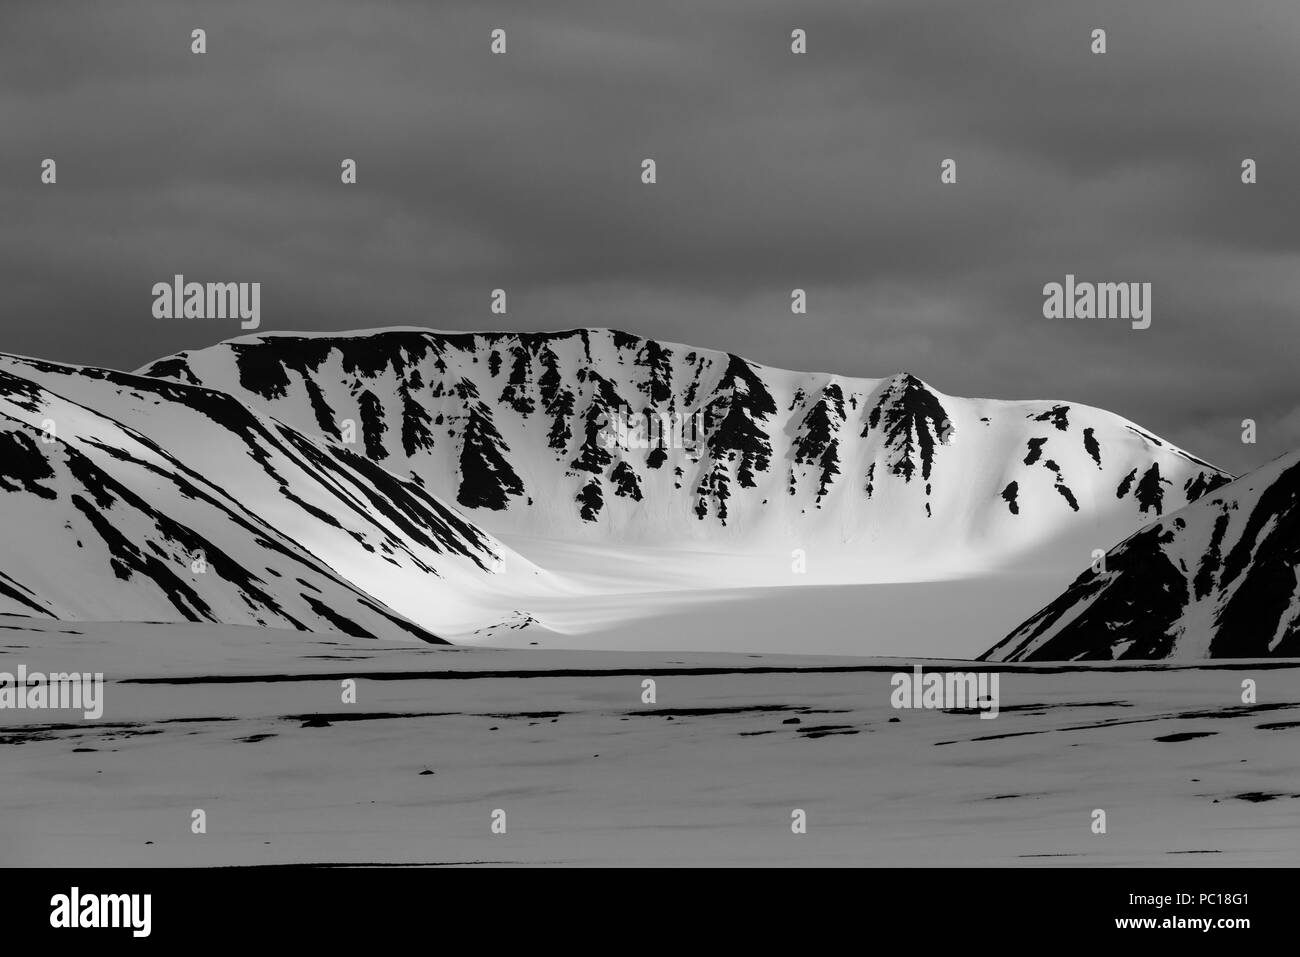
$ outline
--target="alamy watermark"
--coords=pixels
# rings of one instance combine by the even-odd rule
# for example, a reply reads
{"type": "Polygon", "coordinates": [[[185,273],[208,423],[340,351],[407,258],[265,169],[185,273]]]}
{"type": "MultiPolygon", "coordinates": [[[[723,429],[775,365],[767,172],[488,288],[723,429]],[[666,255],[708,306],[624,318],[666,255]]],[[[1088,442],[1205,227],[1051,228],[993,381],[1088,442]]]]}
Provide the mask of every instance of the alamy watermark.
{"type": "Polygon", "coordinates": [[[103,673],[28,672],[26,665],[19,665],[16,673],[0,672],[0,709],[33,710],[80,710],[86,720],[96,720],[103,716],[103,673]]]}
{"type": "Polygon", "coordinates": [[[924,672],[918,664],[910,674],[905,672],[895,673],[891,679],[891,705],[896,709],[979,710],[981,719],[995,719],[999,713],[999,674],[995,672],[924,672]]]}
{"type": "Polygon", "coordinates": [[[176,274],[171,282],[158,282],[153,285],[152,292],[154,299],[152,311],[155,318],[214,319],[238,318],[242,329],[248,330],[260,327],[260,282],[186,282],[182,274],[176,274]]]}
{"type": "Polygon", "coordinates": [[[51,897],[50,927],[58,929],[99,928],[130,928],[134,937],[143,938],[151,934],[151,894],[82,894],[78,887],[73,886],[68,894],[57,894],[51,897]]]}
{"type": "Polygon", "coordinates": [[[605,450],[624,449],[679,449],[693,452],[699,450],[706,434],[705,413],[701,410],[688,417],[679,412],[634,414],[629,407],[603,417],[599,440],[605,450]]]}
{"type": "Polygon", "coordinates": [[[1066,274],[1065,283],[1051,282],[1043,286],[1043,316],[1050,319],[1063,318],[1069,319],[1080,318],[1117,319],[1130,321],[1133,329],[1147,329],[1151,324],[1151,282],[1109,282],[1097,283],[1076,281],[1074,274],[1066,274]]]}

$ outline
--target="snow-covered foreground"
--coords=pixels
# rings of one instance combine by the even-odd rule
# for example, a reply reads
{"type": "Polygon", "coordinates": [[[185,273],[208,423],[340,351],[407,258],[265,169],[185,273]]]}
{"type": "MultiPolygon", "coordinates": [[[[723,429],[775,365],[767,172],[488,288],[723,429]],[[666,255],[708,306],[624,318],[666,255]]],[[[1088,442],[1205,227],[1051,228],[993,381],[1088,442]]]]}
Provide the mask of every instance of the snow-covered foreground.
{"type": "MultiPolygon", "coordinates": [[[[56,623],[0,616],[0,669],[106,671],[105,713],[97,723],[66,712],[0,710],[0,865],[214,865],[304,862],[641,864],[1086,865],[1300,864],[1300,780],[1295,761],[1300,734],[1300,663],[1133,667],[1000,666],[1001,715],[991,721],[970,713],[892,709],[889,677],[911,663],[887,659],[451,648],[225,626],[56,623]],[[1259,704],[1241,705],[1241,683],[1257,681],[1259,704]],[[341,681],[356,678],[357,703],[341,703],[341,681]],[[807,834],[791,833],[792,810],[807,812],[807,834]],[[206,811],[207,834],[191,833],[193,809],[206,811]],[[1093,809],[1106,811],[1107,834],[1092,834],[1093,809]],[[641,702],[645,678],[656,681],[657,702],[641,702]],[[493,811],[506,813],[506,834],[492,834],[493,811]]],[[[931,663],[926,667],[970,670],[969,662],[931,663]]]]}

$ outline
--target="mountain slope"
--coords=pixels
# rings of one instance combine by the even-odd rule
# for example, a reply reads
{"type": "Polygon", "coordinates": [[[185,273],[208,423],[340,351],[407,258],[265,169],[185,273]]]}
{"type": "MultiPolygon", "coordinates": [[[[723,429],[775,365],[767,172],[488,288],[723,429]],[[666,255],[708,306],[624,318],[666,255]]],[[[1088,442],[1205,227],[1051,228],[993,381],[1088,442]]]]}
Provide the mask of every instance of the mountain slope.
{"type": "Polygon", "coordinates": [[[501,577],[541,577],[534,568],[413,482],[396,478],[364,457],[257,415],[233,398],[210,390],[107,371],[0,355],[0,506],[7,535],[0,553],[0,611],[75,619],[198,620],[433,640],[438,631],[497,620],[474,604],[474,590],[492,591],[501,577]]]}
{"type": "Polygon", "coordinates": [[[768,368],[735,355],[646,339],[613,330],[577,330],[540,334],[458,333],[399,329],[354,334],[251,336],[158,360],[140,372],[224,390],[298,428],[355,448],[389,470],[414,477],[494,532],[573,540],[685,545],[787,556],[796,548],[846,555],[863,565],[861,581],[978,573],[1009,564],[1077,569],[1091,552],[1229,479],[1224,473],[1109,413],[1077,404],[964,399],[947,396],[911,375],[864,379],[768,368]],[[652,428],[660,428],[670,441],[654,442],[652,428]]]}
{"type": "Polygon", "coordinates": [[[1300,657],[1300,452],[1286,455],[1141,529],[1106,554],[1103,571],[1088,569],[1060,596],[981,657],[998,661],[1300,657]]]}

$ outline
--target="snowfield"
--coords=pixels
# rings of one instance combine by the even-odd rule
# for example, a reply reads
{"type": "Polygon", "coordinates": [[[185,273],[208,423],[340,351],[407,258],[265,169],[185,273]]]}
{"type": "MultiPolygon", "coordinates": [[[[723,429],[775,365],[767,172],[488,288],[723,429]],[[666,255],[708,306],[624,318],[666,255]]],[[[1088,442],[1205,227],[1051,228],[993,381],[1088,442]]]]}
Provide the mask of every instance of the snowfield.
{"type": "Polygon", "coordinates": [[[999,668],[1001,715],[893,709],[889,676],[912,661],[774,655],[470,649],[230,626],[64,623],[0,615],[0,669],[106,671],[105,714],[97,723],[67,713],[0,710],[5,788],[0,793],[0,865],[234,865],[294,863],[664,865],[1290,865],[1300,863],[1293,830],[1300,824],[1300,783],[1294,764],[1300,729],[1300,664],[1269,661],[1183,665],[996,665],[929,661],[935,669],[999,668]],[[1258,704],[1242,705],[1240,687],[1247,677],[1258,684],[1258,704]],[[357,680],[357,703],[341,702],[341,681],[357,680]],[[807,834],[791,833],[793,810],[807,812],[807,834]],[[206,811],[207,833],[190,832],[195,808],[206,811]],[[1095,809],[1106,811],[1106,834],[1091,833],[1095,809]],[[642,681],[656,681],[656,702],[642,703],[642,681]],[[490,830],[495,810],[506,813],[506,834],[490,830]]]}

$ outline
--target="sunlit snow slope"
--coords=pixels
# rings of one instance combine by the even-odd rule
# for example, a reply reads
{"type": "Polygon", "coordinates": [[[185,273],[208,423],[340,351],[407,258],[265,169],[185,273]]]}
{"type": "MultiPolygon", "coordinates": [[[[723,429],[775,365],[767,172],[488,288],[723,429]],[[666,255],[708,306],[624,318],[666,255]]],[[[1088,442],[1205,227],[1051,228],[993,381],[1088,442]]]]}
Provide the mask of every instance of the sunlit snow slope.
{"type": "Polygon", "coordinates": [[[0,611],[71,619],[207,621],[433,640],[440,632],[494,623],[502,589],[544,589],[545,575],[411,480],[399,479],[352,450],[303,435],[217,391],[107,371],[0,355],[0,611]]]}

